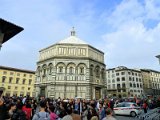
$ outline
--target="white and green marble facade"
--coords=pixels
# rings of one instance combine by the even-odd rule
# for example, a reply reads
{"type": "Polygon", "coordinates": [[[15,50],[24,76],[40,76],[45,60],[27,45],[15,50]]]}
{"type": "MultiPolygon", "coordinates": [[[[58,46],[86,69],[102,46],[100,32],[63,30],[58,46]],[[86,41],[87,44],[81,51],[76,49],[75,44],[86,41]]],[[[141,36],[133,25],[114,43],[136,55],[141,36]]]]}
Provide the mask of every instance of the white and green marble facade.
{"type": "Polygon", "coordinates": [[[104,53],[97,49],[87,44],[75,36],[76,35],[70,34],[72,35],[68,38],[61,41],[60,42],[41,50],[40,51],[40,55],[39,60],[37,63],[36,80],[35,85],[36,89],[35,94],[36,92],[36,96],[43,95],[46,97],[59,98],[57,97],[66,98],[73,98],[77,96],[81,96],[83,98],[88,99],[92,99],[96,98],[98,99],[104,97],[106,92],[105,89],[106,89],[105,76],[105,74],[104,53]]]}

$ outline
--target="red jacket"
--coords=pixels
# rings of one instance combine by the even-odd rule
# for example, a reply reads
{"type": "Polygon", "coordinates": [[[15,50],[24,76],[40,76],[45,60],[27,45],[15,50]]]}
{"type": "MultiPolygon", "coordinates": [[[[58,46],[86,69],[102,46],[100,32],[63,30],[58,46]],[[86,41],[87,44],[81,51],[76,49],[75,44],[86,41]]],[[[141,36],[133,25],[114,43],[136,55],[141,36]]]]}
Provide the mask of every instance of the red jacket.
{"type": "Polygon", "coordinates": [[[31,114],[32,108],[26,108],[26,106],[23,106],[22,110],[24,111],[26,115],[26,119],[29,120],[30,120],[31,116],[31,114]]]}
{"type": "Polygon", "coordinates": [[[143,108],[147,108],[147,104],[145,103],[143,103],[143,108]]]}

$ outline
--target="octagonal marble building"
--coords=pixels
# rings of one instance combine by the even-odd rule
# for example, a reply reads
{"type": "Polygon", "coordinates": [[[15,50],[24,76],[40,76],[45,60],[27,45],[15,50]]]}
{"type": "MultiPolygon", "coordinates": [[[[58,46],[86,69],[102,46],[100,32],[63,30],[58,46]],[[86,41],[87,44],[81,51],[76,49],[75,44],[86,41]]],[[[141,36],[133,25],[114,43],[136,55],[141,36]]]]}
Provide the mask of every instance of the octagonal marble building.
{"type": "Polygon", "coordinates": [[[106,93],[106,89],[105,74],[106,66],[104,62],[104,53],[101,51],[93,47],[77,37],[75,34],[74,28],[71,32],[71,36],[63,40],[62,40],[55,44],[43,49],[39,51],[39,59],[37,63],[36,77],[35,88],[36,97],[41,96],[43,96],[57,99],[58,97],[65,98],[70,98],[81,97],[85,99],[99,99],[105,97],[106,93]]]}

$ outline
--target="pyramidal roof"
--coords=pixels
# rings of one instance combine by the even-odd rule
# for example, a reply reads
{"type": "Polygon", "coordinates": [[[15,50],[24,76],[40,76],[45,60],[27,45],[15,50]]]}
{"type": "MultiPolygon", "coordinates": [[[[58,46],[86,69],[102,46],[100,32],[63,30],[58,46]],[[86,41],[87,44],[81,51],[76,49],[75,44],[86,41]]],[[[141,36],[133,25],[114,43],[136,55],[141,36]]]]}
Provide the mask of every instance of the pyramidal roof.
{"type": "Polygon", "coordinates": [[[76,37],[75,33],[76,33],[74,29],[74,26],[71,32],[71,36],[58,42],[58,44],[88,44],[86,42],[77,37],[76,37]]]}

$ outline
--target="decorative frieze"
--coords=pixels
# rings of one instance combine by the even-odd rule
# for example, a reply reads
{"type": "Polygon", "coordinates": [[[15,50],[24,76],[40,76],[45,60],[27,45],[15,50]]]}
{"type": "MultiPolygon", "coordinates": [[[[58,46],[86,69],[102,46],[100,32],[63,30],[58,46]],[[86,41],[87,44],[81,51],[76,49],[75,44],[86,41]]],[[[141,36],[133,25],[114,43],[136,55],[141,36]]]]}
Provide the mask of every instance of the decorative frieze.
{"type": "Polygon", "coordinates": [[[96,60],[100,62],[104,62],[104,55],[98,51],[94,50],[95,49],[88,47],[90,46],[83,47],[85,46],[75,46],[77,47],[69,46],[62,46],[58,45],[56,46],[56,45],[52,47],[54,48],[47,49],[46,51],[46,49],[42,51],[40,51],[39,61],[41,61],[49,58],[61,56],[65,56],[72,57],[72,56],[77,57],[88,57],[92,59],[96,60]]]}

